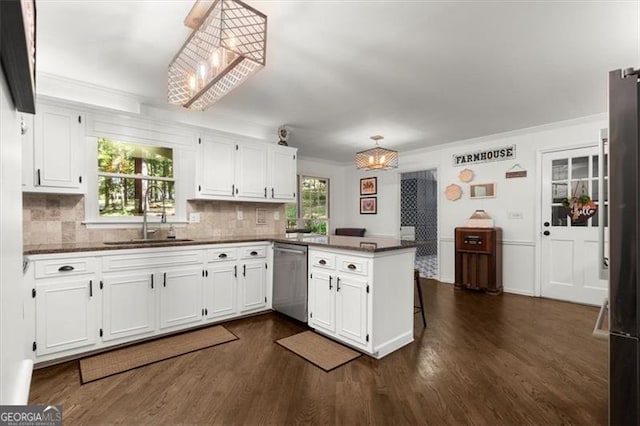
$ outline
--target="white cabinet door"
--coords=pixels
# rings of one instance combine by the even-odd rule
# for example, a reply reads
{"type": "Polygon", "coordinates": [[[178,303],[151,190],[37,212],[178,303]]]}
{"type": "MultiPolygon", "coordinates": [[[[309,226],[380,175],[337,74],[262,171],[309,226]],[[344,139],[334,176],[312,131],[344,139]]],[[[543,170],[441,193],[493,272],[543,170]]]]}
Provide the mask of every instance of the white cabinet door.
{"type": "Polygon", "coordinates": [[[263,261],[243,262],[240,266],[238,273],[240,280],[240,310],[243,312],[254,310],[266,307],[267,303],[266,296],[266,286],[267,274],[266,263],[263,261]]]}
{"type": "Polygon", "coordinates": [[[158,275],[160,280],[159,287],[161,287],[160,297],[161,301],[160,308],[160,327],[165,328],[191,324],[202,321],[203,314],[202,295],[202,279],[203,269],[200,267],[192,267],[169,270],[158,275]]]}
{"type": "Polygon", "coordinates": [[[76,190],[71,192],[79,192],[82,183],[82,179],[79,166],[84,157],[84,115],[77,111],[61,108],[42,105],[38,107],[38,112],[35,116],[34,132],[34,186],[45,188],[67,188],[76,190]]]}
{"type": "Polygon", "coordinates": [[[35,305],[36,317],[36,355],[38,356],[77,348],[88,347],[96,344],[99,333],[97,325],[97,301],[98,291],[96,279],[92,277],[71,278],[48,280],[44,283],[38,282],[35,287],[36,291],[35,305]]]}
{"type": "Polygon", "coordinates": [[[207,271],[204,286],[204,305],[206,318],[209,319],[219,318],[234,315],[237,311],[237,301],[238,279],[237,281],[238,265],[234,262],[228,262],[209,267],[207,271]]]}
{"type": "Polygon", "coordinates": [[[366,345],[369,339],[367,328],[368,303],[367,292],[367,281],[342,274],[336,280],[336,312],[337,334],[343,338],[355,343],[366,345]]]}
{"type": "Polygon", "coordinates": [[[202,138],[199,146],[198,173],[199,177],[198,182],[198,196],[214,196],[217,198],[233,198],[235,194],[236,158],[237,145],[234,141],[207,136],[202,138]]]}
{"type": "Polygon", "coordinates": [[[336,306],[335,277],[323,272],[313,269],[310,275],[309,286],[309,294],[308,298],[309,304],[309,326],[321,329],[334,334],[336,330],[336,311],[335,313],[336,306]]]}
{"type": "Polygon", "coordinates": [[[297,170],[296,150],[291,148],[278,146],[270,148],[270,162],[269,167],[270,187],[268,190],[268,197],[272,199],[291,201],[295,200],[296,194],[297,176],[296,178],[297,170]]]}
{"type": "Polygon", "coordinates": [[[236,182],[237,196],[244,198],[258,198],[263,199],[267,198],[267,151],[266,147],[258,144],[244,144],[240,143],[237,155],[236,182]]]}
{"type": "Polygon", "coordinates": [[[105,274],[103,281],[103,329],[104,333],[103,340],[107,341],[126,337],[139,336],[152,333],[156,330],[156,301],[157,281],[152,271],[144,271],[140,272],[130,272],[119,274],[105,274]]]}

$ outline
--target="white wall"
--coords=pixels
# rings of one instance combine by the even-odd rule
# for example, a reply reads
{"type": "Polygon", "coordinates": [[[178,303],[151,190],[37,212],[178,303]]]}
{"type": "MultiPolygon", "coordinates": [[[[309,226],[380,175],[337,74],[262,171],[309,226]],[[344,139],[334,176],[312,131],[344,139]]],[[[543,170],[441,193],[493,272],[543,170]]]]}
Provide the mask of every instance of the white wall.
{"type": "Polygon", "coordinates": [[[358,225],[367,228],[367,235],[399,237],[400,213],[400,174],[404,172],[437,168],[439,191],[439,228],[440,280],[451,284],[454,280],[454,228],[465,225],[467,219],[477,209],[483,209],[495,220],[495,224],[503,230],[504,291],[522,294],[539,295],[536,279],[536,258],[540,227],[537,216],[540,197],[538,193],[538,156],[542,151],[588,145],[597,145],[600,129],[608,125],[605,116],[594,116],[576,120],[449,144],[432,149],[400,153],[400,167],[396,170],[376,172],[364,172],[356,170],[354,166],[345,166],[344,198],[345,202],[339,221],[346,226],[358,225]],[[488,148],[494,148],[512,144],[516,144],[516,160],[468,165],[475,175],[472,183],[496,182],[497,197],[473,200],[469,198],[469,184],[460,182],[458,175],[465,167],[453,167],[452,155],[488,148]],[[359,215],[359,178],[378,176],[378,213],[374,215],[359,215]],[[462,198],[456,201],[446,200],[443,193],[446,186],[453,183],[460,185],[463,190],[462,198]],[[505,179],[505,172],[517,163],[527,170],[527,178],[505,179]],[[508,212],[521,213],[523,219],[508,219],[508,212]]]}
{"type": "Polygon", "coordinates": [[[23,338],[25,334],[22,294],[22,215],[21,170],[21,153],[20,118],[13,105],[5,80],[4,74],[0,71],[0,233],[1,237],[0,242],[0,405],[23,404],[27,402],[31,370],[31,362],[26,360],[23,338]]]}

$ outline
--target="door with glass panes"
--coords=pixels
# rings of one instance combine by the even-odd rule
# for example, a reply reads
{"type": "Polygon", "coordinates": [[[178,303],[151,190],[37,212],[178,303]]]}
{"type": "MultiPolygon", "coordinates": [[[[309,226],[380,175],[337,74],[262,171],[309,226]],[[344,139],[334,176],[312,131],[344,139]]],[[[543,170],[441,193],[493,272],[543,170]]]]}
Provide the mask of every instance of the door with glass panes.
{"type": "Polygon", "coordinates": [[[605,225],[605,235],[608,235],[608,175],[606,154],[603,162],[602,171],[604,182],[604,194],[599,194],[598,180],[601,173],[598,158],[598,146],[559,151],[542,154],[542,203],[541,296],[568,301],[596,305],[600,305],[607,294],[608,282],[599,278],[600,261],[598,248],[599,240],[598,223],[602,220],[605,225]]]}

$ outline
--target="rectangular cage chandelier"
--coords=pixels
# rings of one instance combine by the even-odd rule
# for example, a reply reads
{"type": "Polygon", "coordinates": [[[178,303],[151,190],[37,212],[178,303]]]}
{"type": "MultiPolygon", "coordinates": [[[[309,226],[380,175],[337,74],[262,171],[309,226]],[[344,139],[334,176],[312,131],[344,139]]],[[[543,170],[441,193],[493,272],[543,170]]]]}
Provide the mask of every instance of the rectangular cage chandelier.
{"type": "Polygon", "coordinates": [[[374,170],[384,170],[398,167],[398,151],[383,148],[378,145],[379,141],[385,138],[379,135],[374,135],[369,138],[375,141],[375,147],[364,151],[357,152],[354,161],[357,169],[374,170]]]}
{"type": "Polygon", "coordinates": [[[198,0],[185,22],[193,31],[171,62],[168,71],[168,103],[196,110],[204,110],[242,83],[249,77],[264,67],[266,56],[266,40],[267,16],[239,0],[215,0],[209,8],[202,11],[210,2],[198,0]]]}

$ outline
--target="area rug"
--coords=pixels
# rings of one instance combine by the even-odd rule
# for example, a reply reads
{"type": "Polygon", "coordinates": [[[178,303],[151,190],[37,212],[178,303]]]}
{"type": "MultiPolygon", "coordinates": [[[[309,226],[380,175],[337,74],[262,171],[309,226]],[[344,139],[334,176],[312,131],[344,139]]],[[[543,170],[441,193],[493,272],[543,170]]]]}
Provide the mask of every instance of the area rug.
{"type": "Polygon", "coordinates": [[[311,331],[307,331],[275,341],[280,345],[298,355],[306,360],[328,372],[357,358],[362,354],[315,333],[311,331]]]}
{"type": "Polygon", "coordinates": [[[100,379],[140,367],[195,351],[239,339],[221,325],[206,328],[167,337],[114,350],[93,356],[87,357],[80,360],[80,372],[82,384],[100,379]]]}

